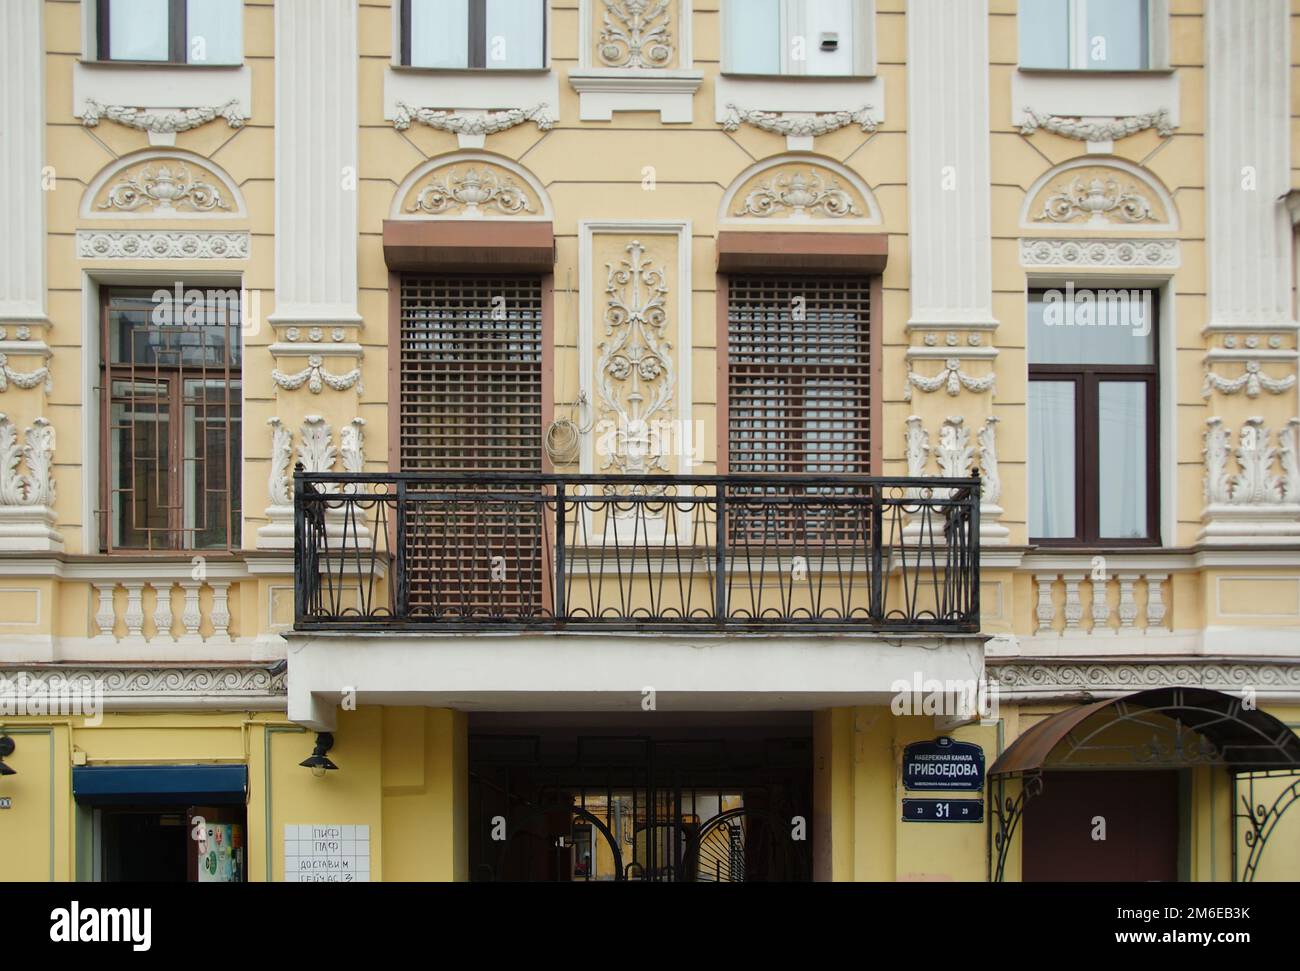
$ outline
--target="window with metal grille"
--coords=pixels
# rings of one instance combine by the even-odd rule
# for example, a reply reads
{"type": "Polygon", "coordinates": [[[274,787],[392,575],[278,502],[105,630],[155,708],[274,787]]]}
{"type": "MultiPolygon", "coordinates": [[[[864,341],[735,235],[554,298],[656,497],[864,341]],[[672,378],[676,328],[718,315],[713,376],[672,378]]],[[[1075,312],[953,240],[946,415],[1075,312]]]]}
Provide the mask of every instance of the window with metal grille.
{"type": "MultiPolygon", "coordinates": [[[[540,277],[407,276],[401,282],[399,443],[401,470],[440,472],[542,472],[542,285],[540,277]]],[[[407,518],[409,608],[412,613],[439,616],[528,615],[542,603],[542,509],[540,504],[506,498],[486,498],[473,502],[433,501],[413,504],[407,518]]]]}
{"type": "Polygon", "coordinates": [[[735,473],[866,474],[870,466],[870,281],[864,278],[810,277],[734,277],[728,283],[728,425],[729,471],[735,473]]]}
{"type": "Polygon", "coordinates": [[[117,289],[106,291],[102,302],[101,353],[101,544],[106,551],[229,550],[238,546],[241,508],[240,469],[242,383],[239,289],[188,289],[178,284],[169,290],[117,289]]]}

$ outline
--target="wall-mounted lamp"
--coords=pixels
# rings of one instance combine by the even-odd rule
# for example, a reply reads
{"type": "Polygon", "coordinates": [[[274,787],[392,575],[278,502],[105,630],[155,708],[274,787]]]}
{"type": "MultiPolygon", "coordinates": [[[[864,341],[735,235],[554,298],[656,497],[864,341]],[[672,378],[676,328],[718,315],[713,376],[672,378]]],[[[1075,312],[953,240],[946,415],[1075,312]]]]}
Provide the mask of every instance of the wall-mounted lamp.
{"type": "Polygon", "coordinates": [[[327,753],[332,748],[334,740],[332,733],[326,732],[317,733],[315,746],[311,755],[299,765],[311,769],[314,776],[323,777],[327,771],[339,769],[337,765],[327,757],[327,753]]]}
{"type": "Polygon", "coordinates": [[[0,736],[0,777],[7,776],[11,776],[17,774],[15,769],[5,764],[3,760],[14,752],[15,748],[15,744],[12,738],[7,736],[0,736]]]}

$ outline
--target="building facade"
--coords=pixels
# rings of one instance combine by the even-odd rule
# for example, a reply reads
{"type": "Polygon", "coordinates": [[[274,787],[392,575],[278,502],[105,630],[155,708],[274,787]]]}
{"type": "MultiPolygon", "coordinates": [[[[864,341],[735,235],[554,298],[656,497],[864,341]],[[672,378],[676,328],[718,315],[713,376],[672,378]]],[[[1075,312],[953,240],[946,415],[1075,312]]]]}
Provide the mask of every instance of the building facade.
{"type": "Polygon", "coordinates": [[[8,224],[0,244],[0,719],[1,878],[31,880],[833,879],[837,880],[1296,879],[1300,709],[1300,424],[1296,308],[1298,0],[79,0],[7,0],[0,8],[0,191],[8,224]]]}

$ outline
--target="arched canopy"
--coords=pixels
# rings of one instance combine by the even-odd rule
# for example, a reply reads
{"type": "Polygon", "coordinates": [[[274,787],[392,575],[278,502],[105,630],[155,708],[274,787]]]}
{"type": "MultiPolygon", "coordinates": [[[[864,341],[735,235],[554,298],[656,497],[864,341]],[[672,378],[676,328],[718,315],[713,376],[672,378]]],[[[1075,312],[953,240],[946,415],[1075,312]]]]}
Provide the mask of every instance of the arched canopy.
{"type": "Polygon", "coordinates": [[[1032,726],[1011,744],[990,769],[990,777],[1021,775],[1047,769],[1147,768],[1195,765],[1221,765],[1235,773],[1300,768],[1300,737],[1278,719],[1256,708],[1247,708],[1241,699],[1222,692],[1199,688],[1160,688],[1064,710],[1032,726]]]}

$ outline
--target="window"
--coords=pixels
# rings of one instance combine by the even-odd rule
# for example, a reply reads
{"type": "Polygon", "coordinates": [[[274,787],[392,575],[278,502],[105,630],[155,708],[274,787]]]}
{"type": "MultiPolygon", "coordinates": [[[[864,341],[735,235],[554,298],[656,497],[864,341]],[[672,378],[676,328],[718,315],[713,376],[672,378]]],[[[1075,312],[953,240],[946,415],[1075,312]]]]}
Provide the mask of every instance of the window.
{"type": "Polygon", "coordinates": [[[1152,66],[1152,0],[1019,0],[1020,66],[1026,68],[1116,71],[1144,70],[1152,66]]]}
{"type": "Polygon", "coordinates": [[[729,472],[738,473],[867,474],[870,470],[870,281],[862,277],[795,278],[765,277],[734,277],[729,281],[727,333],[729,472]]]}
{"type": "Polygon", "coordinates": [[[233,65],[242,63],[242,0],[97,0],[98,60],[205,65],[233,65]]]}
{"type": "Polygon", "coordinates": [[[101,498],[102,542],[107,551],[221,550],[238,546],[240,525],[241,393],[240,291],[176,287],[170,290],[107,290],[103,305],[101,364],[101,498]]]}
{"type": "MultiPolygon", "coordinates": [[[[400,286],[400,401],[394,424],[400,435],[401,471],[541,473],[542,469],[543,369],[543,302],[541,277],[404,275],[400,286]]],[[[537,613],[542,601],[542,507],[528,503],[488,502],[469,508],[465,503],[432,501],[409,504],[406,520],[408,610],[424,616],[480,616],[504,612],[537,613]]]]}
{"type": "Polygon", "coordinates": [[[870,34],[874,0],[729,0],[724,6],[724,70],[731,74],[834,76],[860,76],[875,73],[870,34]]]}
{"type": "Polygon", "coordinates": [[[1029,307],[1028,455],[1030,484],[1029,531],[1034,543],[1133,545],[1158,543],[1158,443],[1157,304],[1155,291],[1122,289],[1088,290],[1071,288],[1030,293],[1029,307]]]}
{"type": "Polygon", "coordinates": [[[401,63],[406,66],[451,69],[535,70],[545,67],[545,48],[546,8],[544,0],[401,0],[401,63]]]}

